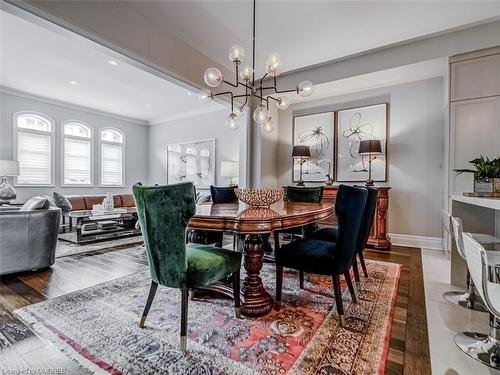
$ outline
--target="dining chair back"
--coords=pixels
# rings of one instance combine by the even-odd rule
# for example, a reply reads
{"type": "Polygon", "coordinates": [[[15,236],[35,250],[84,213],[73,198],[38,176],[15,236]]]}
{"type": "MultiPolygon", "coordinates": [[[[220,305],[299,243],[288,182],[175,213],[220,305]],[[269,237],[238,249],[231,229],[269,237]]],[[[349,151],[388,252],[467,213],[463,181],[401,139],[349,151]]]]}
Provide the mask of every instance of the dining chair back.
{"type": "Polygon", "coordinates": [[[317,187],[305,187],[287,186],[284,198],[284,201],[293,202],[316,203],[321,202],[323,195],[323,186],[317,187]]]}
{"type": "Polygon", "coordinates": [[[356,253],[362,253],[368,241],[373,224],[377,202],[378,193],[378,189],[374,187],[365,187],[367,190],[367,196],[365,208],[363,215],[362,222],[360,230],[360,235],[358,244],[356,253]]]}
{"type": "Polygon", "coordinates": [[[179,288],[186,284],[186,272],[187,268],[185,234],[187,224],[196,211],[194,188],[191,182],[160,186],[144,186],[137,184],[133,186],[133,192],[136,200],[138,216],[143,235],[151,273],[152,280],[163,286],[179,288]]]}
{"type": "Polygon", "coordinates": [[[336,263],[336,269],[332,271],[338,274],[342,274],[350,269],[355,254],[359,249],[362,226],[365,215],[365,210],[368,194],[367,188],[342,185],[340,185],[338,191],[335,203],[335,212],[337,217],[338,227],[338,237],[336,243],[336,248],[335,252],[337,260],[336,263]]]}
{"type": "Polygon", "coordinates": [[[212,201],[214,204],[225,203],[235,203],[239,201],[235,193],[235,189],[239,186],[223,187],[218,187],[211,185],[210,190],[212,201]]]}

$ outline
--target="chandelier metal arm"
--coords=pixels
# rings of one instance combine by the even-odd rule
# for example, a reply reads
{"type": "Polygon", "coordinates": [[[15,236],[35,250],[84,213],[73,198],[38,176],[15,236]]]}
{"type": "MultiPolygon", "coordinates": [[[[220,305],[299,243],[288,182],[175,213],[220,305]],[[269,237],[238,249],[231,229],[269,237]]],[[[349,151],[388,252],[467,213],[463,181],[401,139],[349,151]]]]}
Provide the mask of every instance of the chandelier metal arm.
{"type": "Polygon", "coordinates": [[[277,80],[276,76],[273,77],[274,85],[274,89],[275,93],[284,93],[297,92],[298,94],[298,87],[294,89],[282,90],[278,90],[277,85],[277,80]]]}

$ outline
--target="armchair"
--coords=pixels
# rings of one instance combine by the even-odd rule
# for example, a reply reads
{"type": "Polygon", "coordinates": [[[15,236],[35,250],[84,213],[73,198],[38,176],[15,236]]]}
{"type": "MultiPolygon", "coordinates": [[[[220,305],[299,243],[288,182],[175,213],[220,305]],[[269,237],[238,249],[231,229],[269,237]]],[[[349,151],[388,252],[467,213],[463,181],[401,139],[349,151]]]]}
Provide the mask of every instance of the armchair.
{"type": "Polygon", "coordinates": [[[17,272],[34,270],[51,266],[55,261],[55,256],[61,212],[59,208],[51,207],[47,209],[40,209],[24,211],[14,209],[0,210],[0,236],[1,240],[0,253],[0,275],[17,272]]]}

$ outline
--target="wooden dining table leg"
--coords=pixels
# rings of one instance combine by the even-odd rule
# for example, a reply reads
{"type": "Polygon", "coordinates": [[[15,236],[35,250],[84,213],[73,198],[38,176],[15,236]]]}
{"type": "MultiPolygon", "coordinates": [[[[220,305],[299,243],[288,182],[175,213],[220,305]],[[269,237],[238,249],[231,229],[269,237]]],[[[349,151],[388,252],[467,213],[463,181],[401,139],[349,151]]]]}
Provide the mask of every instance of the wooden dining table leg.
{"type": "Polygon", "coordinates": [[[246,271],[246,276],[243,283],[243,289],[244,300],[241,311],[243,315],[253,317],[264,315],[272,309],[274,304],[274,300],[264,287],[260,275],[263,264],[264,251],[261,239],[258,234],[249,234],[244,243],[244,267],[246,271]]]}

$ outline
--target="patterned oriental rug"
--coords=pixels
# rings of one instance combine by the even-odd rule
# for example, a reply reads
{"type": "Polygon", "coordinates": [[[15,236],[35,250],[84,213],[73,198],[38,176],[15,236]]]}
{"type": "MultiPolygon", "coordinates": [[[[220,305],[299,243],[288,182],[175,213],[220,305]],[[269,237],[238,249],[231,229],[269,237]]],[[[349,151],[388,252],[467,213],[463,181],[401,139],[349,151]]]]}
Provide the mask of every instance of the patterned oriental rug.
{"type": "MultiPolygon", "coordinates": [[[[367,261],[370,278],[362,280],[357,305],[351,302],[349,293],[343,285],[347,325],[345,329],[339,327],[330,278],[306,274],[306,290],[299,290],[298,274],[293,271],[285,272],[282,308],[257,319],[244,318],[239,320],[235,318],[232,300],[223,299],[205,299],[189,301],[188,340],[188,351],[185,355],[178,350],[180,315],[180,293],[174,289],[159,287],[144,329],[138,327],[150,285],[149,272],[142,272],[20,309],[14,313],[26,322],[41,336],[49,340],[82,366],[96,373],[127,374],[383,374],[387,357],[393,315],[401,265],[392,263],[367,261]]],[[[265,287],[274,295],[274,265],[265,263],[262,275],[265,287]]]]}

